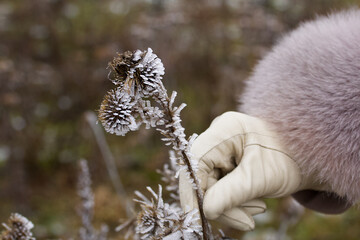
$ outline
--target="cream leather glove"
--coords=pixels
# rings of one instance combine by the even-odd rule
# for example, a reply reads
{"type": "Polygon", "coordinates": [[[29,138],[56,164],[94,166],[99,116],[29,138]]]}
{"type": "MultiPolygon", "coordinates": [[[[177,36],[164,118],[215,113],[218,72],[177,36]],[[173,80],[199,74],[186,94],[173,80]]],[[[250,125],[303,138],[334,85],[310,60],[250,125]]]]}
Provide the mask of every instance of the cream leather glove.
{"type": "MultiPolygon", "coordinates": [[[[215,119],[207,130],[196,139],[192,147],[191,151],[198,163],[197,175],[202,189],[205,193],[204,200],[204,208],[205,216],[211,220],[217,220],[237,229],[245,231],[254,229],[255,225],[252,215],[266,211],[266,204],[259,198],[274,198],[286,196],[304,189],[327,190],[326,186],[314,184],[311,178],[302,178],[299,168],[279,142],[275,133],[271,131],[265,122],[257,118],[236,112],[227,112],[215,119]]],[[[180,173],[180,201],[184,210],[189,210],[197,207],[195,194],[188,180],[183,173],[180,173]]]]}

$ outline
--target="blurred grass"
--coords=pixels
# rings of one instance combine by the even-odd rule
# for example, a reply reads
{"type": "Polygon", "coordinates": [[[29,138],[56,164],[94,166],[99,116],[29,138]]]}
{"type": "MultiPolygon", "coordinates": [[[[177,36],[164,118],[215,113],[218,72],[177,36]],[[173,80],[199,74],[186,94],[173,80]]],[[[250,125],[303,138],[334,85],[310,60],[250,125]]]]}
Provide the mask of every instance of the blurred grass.
{"type": "MultiPolygon", "coordinates": [[[[76,161],[81,158],[89,159],[96,197],[95,217],[97,226],[104,222],[113,227],[125,216],[124,201],[118,198],[111,187],[103,160],[92,133],[84,118],[84,113],[89,110],[97,111],[103,95],[113,86],[107,79],[107,64],[117,52],[151,47],[163,61],[166,68],[165,83],[167,89],[179,91],[178,102],[186,102],[188,106],[182,113],[184,126],[188,135],[194,132],[200,133],[205,130],[213,118],[225,111],[236,109],[237,97],[241,92],[244,81],[256,63],[283,34],[305,20],[321,14],[359,4],[360,0],[228,0],[168,1],[156,0],[103,0],[34,0],[30,1],[4,0],[0,3],[0,105],[0,221],[5,221],[11,212],[18,211],[33,220],[37,227],[35,231],[39,239],[75,236],[79,222],[76,212],[77,201],[75,185],[77,176],[76,161]]],[[[141,130],[124,137],[105,135],[117,162],[119,172],[126,188],[130,194],[136,189],[143,191],[147,185],[156,186],[161,179],[155,172],[167,159],[167,149],[160,143],[158,132],[141,130]]],[[[360,222],[360,216],[356,208],[338,217],[327,217],[308,211],[297,225],[291,227],[289,233],[292,239],[359,239],[360,231],[357,226],[360,222]]],[[[268,200],[268,206],[272,213],[269,222],[262,224],[253,232],[250,239],[261,238],[262,234],[279,227],[282,201],[268,200]]],[[[238,239],[243,234],[233,231],[232,236],[238,239]]],[[[111,230],[111,237],[119,236],[111,230]]]]}

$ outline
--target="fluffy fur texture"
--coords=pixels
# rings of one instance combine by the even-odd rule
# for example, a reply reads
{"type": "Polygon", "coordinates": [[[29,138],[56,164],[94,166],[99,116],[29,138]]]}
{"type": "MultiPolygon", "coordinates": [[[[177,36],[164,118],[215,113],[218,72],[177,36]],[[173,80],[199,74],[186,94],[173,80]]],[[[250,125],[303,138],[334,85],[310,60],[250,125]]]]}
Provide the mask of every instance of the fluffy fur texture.
{"type": "Polygon", "coordinates": [[[285,144],[304,173],[317,175],[317,181],[330,184],[334,192],[354,203],[360,199],[360,10],[354,9],[322,17],[303,24],[294,31],[284,37],[256,67],[252,75],[247,81],[247,85],[241,99],[240,111],[262,118],[271,123],[281,136],[285,144]]]}

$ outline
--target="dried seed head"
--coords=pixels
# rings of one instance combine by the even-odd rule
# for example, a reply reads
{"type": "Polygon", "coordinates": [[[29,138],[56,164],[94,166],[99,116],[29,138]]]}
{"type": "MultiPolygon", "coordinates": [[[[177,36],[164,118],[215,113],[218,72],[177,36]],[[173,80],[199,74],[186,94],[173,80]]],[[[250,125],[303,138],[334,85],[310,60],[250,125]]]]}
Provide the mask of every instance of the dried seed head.
{"type": "Polygon", "coordinates": [[[173,209],[169,204],[165,203],[162,197],[162,188],[159,184],[159,189],[157,194],[149,187],[147,187],[148,191],[154,196],[150,200],[136,190],[135,194],[141,199],[133,199],[137,202],[140,203],[142,210],[137,217],[137,225],[135,230],[140,237],[140,239],[149,239],[153,240],[164,239],[164,236],[170,232],[173,226],[174,222],[176,218],[176,210],[178,209],[173,209]]]}
{"type": "Polygon", "coordinates": [[[105,96],[100,108],[99,113],[99,118],[106,131],[110,133],[123,136],[129,131],[133,131],[138,129],[138,125],[133,115],[133,108],[136,103],[130,95],[123,91],[119,88],[109,91],[105,96]]]}
{"type": "Polygon", "coordinates": [[[15,240],[13,239],[20,240],[33,240],[35,239],[32,234],[31,230],[34,226],[33,223],[26,218],[21,215],[17,213],[13,214],[11,214],[7,224],[3,224],[3,225],[7,230],[2,233],[0,237],[1,240],[15,240]]]}
{"type": "Polygon", "coordinates": [[[150,96],[154,94],[158,91],[158,85],[161,81],[164,74],[164,67],[160,59],[153,52],[151,48],[146,49],[148,50],[143,51],[137,50],[133,52],[128,51],[115,57],[112,62],[108,63],[112,71],[108,74],[111,75],[110,80],[116,85],[127,88],[132,95],[136,95],[140,93],[145,96],[150,96]]]}

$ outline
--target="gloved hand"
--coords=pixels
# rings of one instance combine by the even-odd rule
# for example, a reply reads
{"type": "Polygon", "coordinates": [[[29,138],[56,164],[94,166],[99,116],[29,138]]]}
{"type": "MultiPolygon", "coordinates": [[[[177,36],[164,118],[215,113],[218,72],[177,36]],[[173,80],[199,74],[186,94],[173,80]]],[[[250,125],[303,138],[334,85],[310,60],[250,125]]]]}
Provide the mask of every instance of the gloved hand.
{"type": "MultiPolygon", "coordinates": [[[[236,112],[227,112],[215,119],[207,130],[196,139],[191,149],[194,159],[198,161],[198,168],[197,175],[199,179],[201,188],[205,192],[203,205],[206,218],[213,220],[217,220],[237,229],[245,231],[254,229],[255,224],[252,216],[265,211],[267,206],[260,198],[274,198],[286,196],[304,189],[312,189],[321,191],[328,190],[328,186],[313,182],[311,177],[303,177],[298,166],[280,143],[275,133],[270,130],[268,125],[260,119],[236,112]]],[[[197,207],[196,195],[184,173],[180,173],[180,199],[183,209],[188,210],[197,207]]]]}

